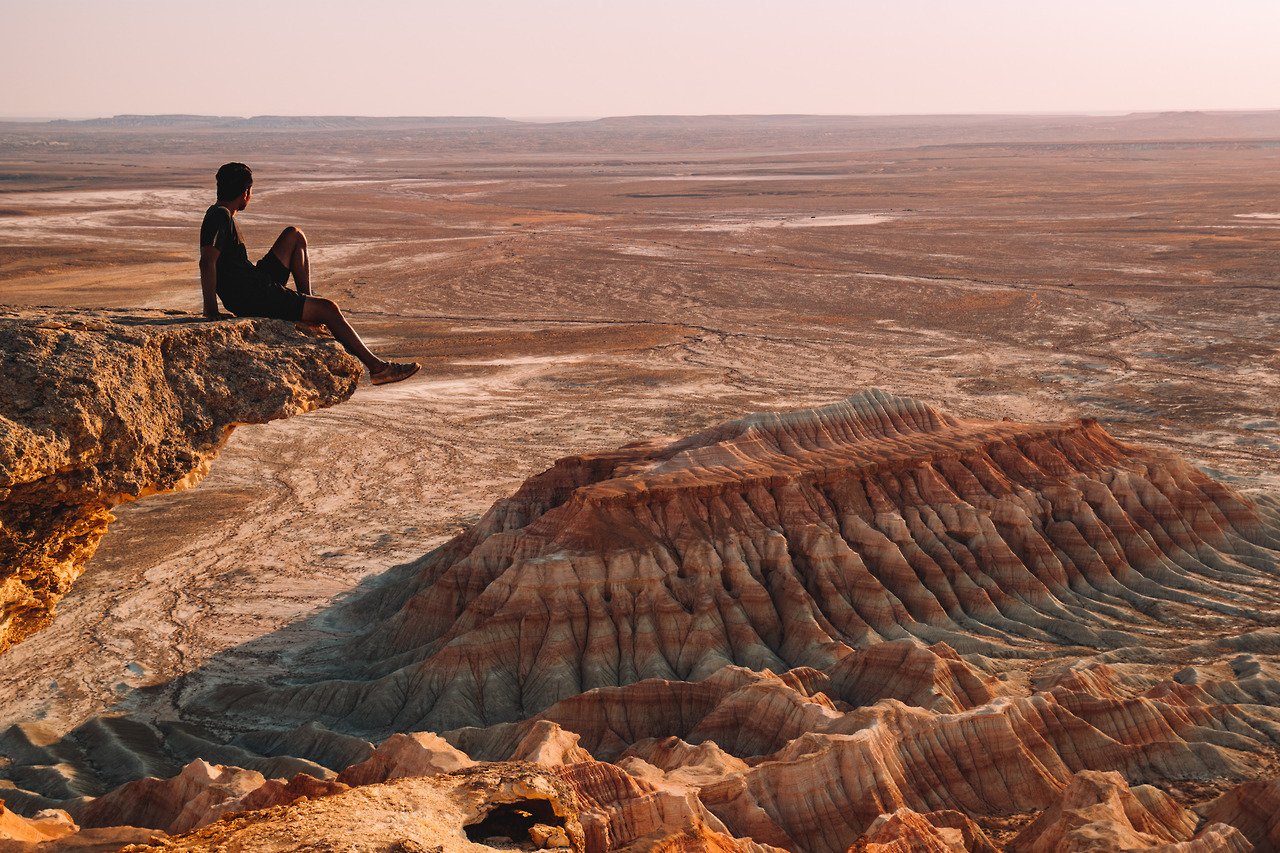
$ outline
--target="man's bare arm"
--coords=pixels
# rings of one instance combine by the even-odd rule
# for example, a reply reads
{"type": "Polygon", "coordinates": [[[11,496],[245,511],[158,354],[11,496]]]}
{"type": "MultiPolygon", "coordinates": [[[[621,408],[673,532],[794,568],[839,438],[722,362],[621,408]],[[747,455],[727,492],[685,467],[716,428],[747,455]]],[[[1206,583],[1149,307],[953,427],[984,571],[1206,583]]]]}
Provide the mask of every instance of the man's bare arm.
{"type": "Polygon", "coordinates": [[[214,246],[202,246],[199,264],[200,276],[203,299],[203,312],[205,317],[211,319],[218,319],[223,317],[218,308],[216,289],[216,262],[221,252],[214,246]]]}

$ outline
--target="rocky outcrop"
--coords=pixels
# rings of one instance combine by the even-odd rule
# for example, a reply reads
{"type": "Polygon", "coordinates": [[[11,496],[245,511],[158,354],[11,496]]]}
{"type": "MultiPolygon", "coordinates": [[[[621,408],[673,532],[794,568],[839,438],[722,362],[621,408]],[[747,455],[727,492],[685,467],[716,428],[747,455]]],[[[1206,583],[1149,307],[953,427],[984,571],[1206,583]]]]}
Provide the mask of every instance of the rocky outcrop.
{"type": "Polygon", "coordinates": [[[954,811],[940,811],[922,814],[904,808],[877,818],[862,837],[849,849],[848,853],[996,853],[996,848],[983,830],[962,813],[954,811]]]}
{"type": "Polygon", "coordinates": [[[66,811],[56,810],[43,811],[30,818],[25,818],[10,811],[0,800],[0,843],[6,841],[23,842],[38,844],[58,839],[77,832],[78,827],[66,811]]]}
{"type": "Polygon", "coordinates": [[[239,810],[239,801],[262,787],[266,781],[260,773],[240,768],[209,764],[197,759],[183,769],[179,775],[166,779],[146,778],[126,784],[89,802],[77,811],[78,822],[85,827],[124,825],[161,829],[171,834],[181,833],[218,819],[225,813],[239,810]]]}
{"type": "Polygon", "coordinates": [[[776,672],[805,668],[826,673],[855,703],[890,696],[941,710],[971,707],[998,692],[981,673],[968,672],[955,655],[1038,658],[1069,648],[1098,650],[1183,645],[1208,620],[1229,621],[1244,630],[1269,625],[1280,596],[1272,578],[1280,542],[1275,515],[1173,456],[1122,444],[1093,421],[1043,425],[959,420],[911,401],[872,391],[820,410],[750,416],[683,439],[643,442],[611,452],[566,458],[490,510],[475,527],[421,561],[410,578],[366,599],[352,614],[371,628],[334,648],[340,677],[282,689],[249,684],[208,698],[231,714],[277,713],[382,737],[395,730],[444,730],[524,719],[582,692],[652,679],[694,683],[729,665],[776,672]],[[897,640],[904,685],[893,661],[849,656],[897,640]],[[854,690],[840,681],[843,664],[863,686],[854,690]],[[907,649],[913,644],[934,647],[933,659],[907,649]]]}
{"type": "Polygon", "coordinates": [[[199,481],[234,426],[286,417],[344,401],[354,390],[361,366],[330,339],[317,337],[283,321],[251,319],[205,323],[186,315],[151,311],[83,312],[0,309],[0,650],[44,626],[106,532],[112,506],[153,493],[189,487],[199,481]]]}
{"type": "Polygon", "coordinates": [[[552,771],[529,764],[489,764],[450,774],[407,778],[392,782],[353,788],[317,799],[304,799],[252,813],[231,816],[165,842],[165,851],[251,850],[255,853],[283,853],[298,850],[299,839],[305,839],[308,849],[458,853],[477,850],[474,843],[492,839],[503,849],[534,848],[534,837],[554,843],[561,838],[574,853],[604,853],[622,848],[588,848],[581,822],[582,804],[572,787],[552,771]]]}
{"type": "Polygon", "coordinates": [[[573,789],[580,801],[582,810],[579,816],[586,837],[586,851],[612,851],[682,853],[686,851],[716,851],[720,853],[768,853],[774,849],[744,838],[735,838],[722,823],[703,806],[694,791],[683,787],[658,785],[633,777],[612,764],[590,761],[565,766],[559,774],[573,789]]]}
{"type": "Polygon", "coordinates": [[[1197,818],[1162,791],[1147,785],[1130,788],[1118,773],[1082,772],[1073,777],[1058,800],[1015,838],[1007,849],[1019,853],[1103,853],[1107,851],[1161,850],[1165,853],[1248,853],[1254,847],[1237,829],[1220,823],[1211,824],[1196,836],[1197,818]]]}
{"type": "Polygon", "coordinates": [[[349,785],[365,785],[408,777],[436,775],[455,771],[473,765],[473,761],[436,734],[425,732],[417,732],[409,734],[396,734],[384,741],[367,760],[344,769],[337,780],[349,785]]]}
{"type": "MultiPolygon", "coordinates": [[[[1236,781],[1270,775],[1280,755],[1280,525],[1274,500],[1248,498],[1170,455],[1122,444],[1092,421],[1042,425],[958,420],[909,400],[871,392],[821,410],[744,418],[677,441],[654,441],[564,460],[491,509],[474,528],[334,610],[322,645],[306,648],[288,681],[235,683],[183,694],[185,722],[142,725],[122,717],[92,721],[61,740],[18,728],[0,737],[14,761],[0,770],[23,814],[104,793],[121,780],[102,772],[122,743],[139,744],[147,768],[205,754],[271,775],[313,774],[325,797],[265,811],[284,839],[304,811],[323,823],[339,804],[394,811],[391,787],[458,806],[456,779],[501,779],[499,765],[548,780],[564,808],[537,805],[485,811],[469,837],[509,837],[513,820],[534,844],[564,839],[592,850],[711,850],[986,849],[1031,823],[1019,842],[1036,849],[1116,843],[1175,850],[1241,849],[1246,836],[1270,837],[1263,789],[1217,804],[1223,815],[1199,831],[1185,807],[1144,783],[1236,781]],[[210,732],[249,728],[223,744],[210,732]]],[[[259,824],[227,817],[233,835],[274,850],[259,824]]]]}
{"type": "Polygon", "coordinates": [[[1225,824],[1237,829],[1254,845],[1259,852],[1280,850],[1280,780],[1270,779],[1247,782],[1237,786],[1211,801],[1196,809],[1207,822],[1225,824]]]}

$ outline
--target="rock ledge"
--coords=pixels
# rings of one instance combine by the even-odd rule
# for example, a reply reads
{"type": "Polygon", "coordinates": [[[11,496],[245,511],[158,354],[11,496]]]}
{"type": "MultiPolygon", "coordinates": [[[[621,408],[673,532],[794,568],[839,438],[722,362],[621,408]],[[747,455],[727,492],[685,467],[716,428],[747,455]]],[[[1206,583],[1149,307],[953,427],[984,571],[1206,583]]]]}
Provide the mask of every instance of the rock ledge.
{"type": "Polygon", "coordinates": [[[190,487],[201,479],[234,426],[288,417],[344,401],[354,392],[361,366],[331,339],[317,337],[292,323],[262,318],[209,322],[184,314],[155,311],[75,311],[0,307],[0,652],[49,623],[56,604],[81,572],[106,531],[112,506],[150,494],[190,487]]]}

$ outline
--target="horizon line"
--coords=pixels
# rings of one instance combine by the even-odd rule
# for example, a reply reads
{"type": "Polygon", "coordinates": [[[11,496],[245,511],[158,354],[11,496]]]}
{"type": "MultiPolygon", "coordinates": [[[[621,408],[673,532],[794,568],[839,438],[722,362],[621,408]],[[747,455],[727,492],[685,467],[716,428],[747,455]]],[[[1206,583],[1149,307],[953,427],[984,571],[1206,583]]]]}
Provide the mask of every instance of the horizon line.
{"type": "Polygon", "coordinates": [[[67,115],[43,116],[0,115],[0,122],[40,124],[44,123],[101,121],[124,118],[168,118],[246,120],[274,118],[305,118],[314,119],[337,118],[378,120],[443,119],[481,119],[543,124],[588,122],[624,118],[735,118],[744,117],[889,118],[952,117],[1117,117],[1143,115],[1213,114],[1242,114],[1280,112],[1280,106],[1239,108],[1212,108],[1072,110],[916,112],[855,113],[851,112],[793,112],[625,113],[580,116],[558,115],[434,114],[281,113],[272,112],[247,115],[165,112],[127,112],[108,115],[67,115]]]}

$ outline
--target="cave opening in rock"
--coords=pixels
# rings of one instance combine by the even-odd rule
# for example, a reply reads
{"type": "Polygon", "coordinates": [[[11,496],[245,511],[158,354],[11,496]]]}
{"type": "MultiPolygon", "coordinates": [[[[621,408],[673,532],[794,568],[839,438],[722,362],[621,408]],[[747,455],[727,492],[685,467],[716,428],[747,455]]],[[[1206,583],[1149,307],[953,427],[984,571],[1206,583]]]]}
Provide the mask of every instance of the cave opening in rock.
{"type": "Polygon", "coordinates": [[[531,799],[499,804],[491,809],[481,821],[463,826],[469,841],[481,842],[488,838],[506,837],[516,842],[530,839],[530,829],[537,824],[564,828],[564,819],[556,815],[550,801],[541,799],[531,799]]]}

